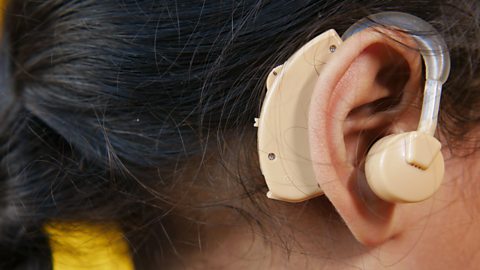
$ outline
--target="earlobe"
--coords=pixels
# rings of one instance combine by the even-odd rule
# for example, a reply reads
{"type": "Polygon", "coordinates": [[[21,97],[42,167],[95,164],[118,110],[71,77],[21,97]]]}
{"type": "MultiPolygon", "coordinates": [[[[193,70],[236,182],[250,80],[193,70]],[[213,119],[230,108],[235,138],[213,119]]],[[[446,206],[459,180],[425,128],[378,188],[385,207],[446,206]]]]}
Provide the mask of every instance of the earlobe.
{"type": "Polygon", "coordinates": [[[422,82],[422,70],[420,54],[407,46],[398,43],[414,45],[413,41],[404,35],[390,31],[384,32],[370,29],[352,36],[338,49],[319,77],[313,95],[310,107],[309,122],[310,144],[314,169],[318,183],[358,240],[366,245],[375,245],[383,242],[401,232],[402,224],[395,211],[398,206],[383,200],[374,194],[366,182],[364,164],[370,146],[378,139],[390,134],[416,129],[421,112],[422,82]]]}

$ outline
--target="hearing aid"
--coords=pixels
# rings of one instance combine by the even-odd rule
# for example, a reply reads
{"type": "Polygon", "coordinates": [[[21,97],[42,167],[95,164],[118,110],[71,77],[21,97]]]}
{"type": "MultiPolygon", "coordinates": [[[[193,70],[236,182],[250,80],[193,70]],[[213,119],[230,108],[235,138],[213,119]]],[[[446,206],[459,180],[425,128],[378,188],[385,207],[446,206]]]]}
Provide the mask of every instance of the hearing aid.
{"type": "Polygon", "coordinates": [[[386,27],[410,33],[417,45],[425,64],[425,86],[420,120],[416,131],[390,135],[380,139],[370,148],[365,161],[365,173],[368,184],[372,191],[383,200],[394,203],[410,203],[423,201],[431,197],[440,187],[444,174],[444,162],[441,150],[441,144],[434,136],[436,128],[442,88],[448,77],[450,70],[450,59],[447,46],[439,33],[428,22],[409,14],[398,12],[383,12],[366,17],[354,24],[340,37],[335,30],[328,30],[307,43],[296,52],[283,64],[274,68],[269,74],[266,81],[267,92],[264,100],[259,118],[255,118],[254,126],[258,128],[257,138],[260,167],[269,189],[266,197],[287,202],[300,202],[323,194],[314,174],[310,151],[308,131],[308,115],[311,97],[318,77],[324,66],[335,54],[336,49],[342,46],[342,42],[356,33],[371,27],[386,27]]]}

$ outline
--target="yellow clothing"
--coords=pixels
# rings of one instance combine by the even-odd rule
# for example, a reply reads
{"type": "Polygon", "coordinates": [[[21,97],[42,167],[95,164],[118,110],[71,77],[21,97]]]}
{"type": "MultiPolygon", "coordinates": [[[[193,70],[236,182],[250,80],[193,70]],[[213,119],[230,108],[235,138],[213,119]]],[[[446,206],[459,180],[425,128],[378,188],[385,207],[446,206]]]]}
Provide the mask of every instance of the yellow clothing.
{"type": "MultiPolygon", "coordinates": [[[[7,0],[0,0],[0,30],[3,26],[3,22],[6,6],[6,4],[7,0]]],[[[0,38],[2,36],[1,32],[0,34],[0,38]]]]}
{"type": "Polygon", "coordinates": [[[84,224],[53,224],[45,229],[50,238],[50,246],[52,251],[53,263],[53,270],[134,270],[133,264],[126,241],[120,231],[111,227],[107,229],[84,224]]]}

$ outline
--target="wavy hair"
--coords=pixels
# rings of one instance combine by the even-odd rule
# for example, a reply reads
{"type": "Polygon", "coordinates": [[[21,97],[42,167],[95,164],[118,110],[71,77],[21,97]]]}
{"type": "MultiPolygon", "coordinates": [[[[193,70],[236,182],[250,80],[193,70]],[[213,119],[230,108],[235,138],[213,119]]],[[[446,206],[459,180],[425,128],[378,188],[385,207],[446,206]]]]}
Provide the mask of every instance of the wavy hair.
{"type": "Polygon", "coordinates": [[[195,220],[198,213],[220,208],[239,213],[254,226],[262,226],[271,221],[264,195],[266,188],[255,160],[255,131],[251,123],[258,114],[265,91],[264,82],[268,72],[316,35],[332,27],[341,33],[359,18],[382,11],[402,11],[421,17],[436,27],[443,35],[450,49],[452,60],[452,72],[444,90],[439,130],[448,138],[453,150],[461,140],[463,146],[476,149],[478,142],[468,138],[468,131],[479,123],[480,79],[480,6],[477,0],[374,0],[370,1],[300,0],[171,1],[109,0],[10,0],[8,6],[1,53],[0,83],[0,269],[51,269],[51,257],[44,225],[52,221],[85,221],[100,224],[118,223],[122,227],[131,244],[138,268],[146,269],[157,260],[151,249],[171,249],[169,238],[175,231],[170,220],[180,218],[195,220]],[[212,176],[214,170],[222,170],[227,177],[218,180],[212,176]],[[205,193],[216,196],[199,196],[205,193]]]}

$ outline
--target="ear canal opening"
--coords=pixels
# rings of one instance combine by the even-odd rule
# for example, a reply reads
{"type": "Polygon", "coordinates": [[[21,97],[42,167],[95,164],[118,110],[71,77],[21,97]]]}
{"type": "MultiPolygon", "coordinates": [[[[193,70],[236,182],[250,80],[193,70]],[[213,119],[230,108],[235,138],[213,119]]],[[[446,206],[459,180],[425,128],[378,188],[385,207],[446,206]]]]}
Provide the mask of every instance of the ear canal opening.
{"type": "Polygon", "coordinates": [[[367,132],[364,136],[365,140],[364,138],[363,147],[361,142],[360,141],[357,148],[357,152],[355,158],[356,161],[355,164],[361,171],[364,171],[364,164],[366,160],[368,154],[375,143],[376,143],[383,138],[392,134],[393,133],[387,131],[389,130],[385,128],[378,128],[373,130],[367,131],[367,132]]]}

